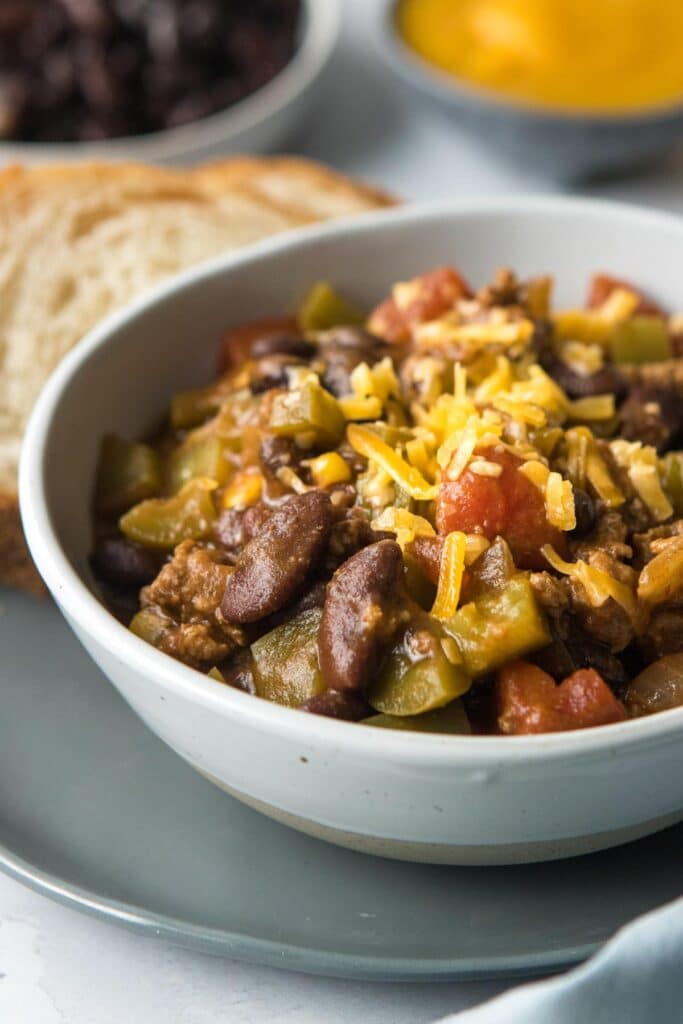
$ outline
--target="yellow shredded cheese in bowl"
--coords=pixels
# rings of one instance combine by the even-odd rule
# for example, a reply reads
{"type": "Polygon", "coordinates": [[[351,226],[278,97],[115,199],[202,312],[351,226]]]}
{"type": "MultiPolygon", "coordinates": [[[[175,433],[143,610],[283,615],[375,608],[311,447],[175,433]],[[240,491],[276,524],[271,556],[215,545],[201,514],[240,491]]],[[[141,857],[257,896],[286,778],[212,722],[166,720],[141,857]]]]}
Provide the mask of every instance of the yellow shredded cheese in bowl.
{"type": "Polygon", "coordinates": [[[348,426],[347,437],[350,445],[359,454],[364,456],[384,470],[392,480],[401,485],[413,498],[424,501],[433,500],[438,495],[438,486],[429,484],[418,470],[404,459],[398,452],[387,444],[369,428],[353,424],[348,426]]]}
{"type": "Polygon", "coordinates": [[[544,545],[541,550],[548,563],[561,575],[566,575],[577,581],[582,587],[590,604],[597,608],[605,604],[608,599],[612,598],[624,609],[634,622],[638,618],[634,591],[626,584],[617,580],[608,573],[580,559],[573,563],[565,562],[550,545],[544,545]]]}
{"type": "Polygon", "coordinates": [[[458,606],[464,570],[467,544],[467,536],[464,532],[454,531],[447,535],[444,541],[437,592],[431,614],[439,620],[449,620],[455,613],[458,606]]]}

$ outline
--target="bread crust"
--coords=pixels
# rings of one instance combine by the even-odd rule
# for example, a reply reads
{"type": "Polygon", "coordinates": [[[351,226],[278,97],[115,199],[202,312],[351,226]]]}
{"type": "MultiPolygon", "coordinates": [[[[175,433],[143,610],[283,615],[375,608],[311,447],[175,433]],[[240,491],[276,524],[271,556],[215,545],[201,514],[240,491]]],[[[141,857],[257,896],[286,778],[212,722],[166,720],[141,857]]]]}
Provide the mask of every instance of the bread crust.
{"type": "MultiPolygon", "coordinates": [[[[160,198],[186,200],[209,208],[222,198],[241,197],[279,219],[281,226],[296,227],[324,219],[388,207],[397,201],[383,191],[355,181],[319,164],[293,156],[263,157],[239,156],[206,164],[191,170],[176,170],[134,163],[102,163],[38,165],[30,168],[15,164],[0,169],[0,230],[5,229],[6,245],[11,248],[12,225],[46,196],[56,198],[61,191],[71,199],[77,195],[85,207],[100,190],[104,193],[113,187],[125,186],[126,197],[135,198],[138,189],[142,200],[160,198]]],[[[14,587],[35,595],[46,594],[46,589],[31,560],[22,531],[16,489],[0,490],[0,586],[14,587]]]]}
{"type": "Polygon", "coordinates": [[[16,493],[0,494],[0,587],[9,587],[22,590],[37,597],[45,596],[48,592],[31,559],[22,530],[16,493]]]}

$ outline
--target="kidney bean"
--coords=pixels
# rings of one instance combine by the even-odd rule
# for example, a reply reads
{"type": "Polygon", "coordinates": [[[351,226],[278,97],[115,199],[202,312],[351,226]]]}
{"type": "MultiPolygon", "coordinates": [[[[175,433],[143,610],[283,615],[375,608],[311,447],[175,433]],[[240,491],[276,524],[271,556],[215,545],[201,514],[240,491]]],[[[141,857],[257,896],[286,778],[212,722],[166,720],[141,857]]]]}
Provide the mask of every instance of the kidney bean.
{"type": "Polygon", "coordinates": [[[328,688],[336,691],[361,690],[377,668],[398,626],[407,616],[402,600],[401,583],[403,566],[401,549],[393,540],[382,540],[362,549],[341,565],[329,584],[320,627],[319,644],[320,667],[328,688]]]}
{"type": "Polygon", "coordinates": [[[214,540],[231,556],[236,557],[244,541],[244,524],[245,512],[237,509],[225,509],[220,514],[214,524],[212,532],[214,540]]]}
{"type": "Polygon", "coordinates": [[[251,506],[245,510],[243,520],[243,542],[248,542],[258,535],[273,514],[273,509],[260,502],[255,505],[251,506]]]}
{"type": "Polygon", "coordinates": [[[343,692],[328,690],[317,695],[302,705],[302,709],[314,714],[346,721],[358,721],[372,714],[372,710],[359,692],[348,690],[343,692]]]}
{"type": "Polygon", "coordinates": [[[273,512],[258,533],[248,542],[238,560],[234,571],[227,581],[222,603],[222,614],[230,621],[240,623],[256,622],[295,600],[303,590],[308,576],[323,553],[334,517],[333,509],[328,496],[319,491],[312,491],[289,499],[273,512]]]}

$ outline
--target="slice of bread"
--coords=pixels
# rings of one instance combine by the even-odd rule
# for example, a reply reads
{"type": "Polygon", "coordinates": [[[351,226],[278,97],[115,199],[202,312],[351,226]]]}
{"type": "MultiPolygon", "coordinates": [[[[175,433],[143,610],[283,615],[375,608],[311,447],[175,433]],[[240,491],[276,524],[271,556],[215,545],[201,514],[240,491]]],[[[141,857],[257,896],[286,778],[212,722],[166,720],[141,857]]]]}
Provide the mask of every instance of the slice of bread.
{"type": "Polygon", "coordinates": [[[21,529],[16,498],[17,466],[24,427],[39,391],[56,364],[100,319],[175,272],[276,233],[314,221],[357,213],[392,204],[390,197],[312,163],[294,158],[244,158],[210,164],[191,171],[176,171],[138,165],[102,164],[8,168],[0,173],[0,583],[39,593],[43,587],[27,553],[21,529]]]}

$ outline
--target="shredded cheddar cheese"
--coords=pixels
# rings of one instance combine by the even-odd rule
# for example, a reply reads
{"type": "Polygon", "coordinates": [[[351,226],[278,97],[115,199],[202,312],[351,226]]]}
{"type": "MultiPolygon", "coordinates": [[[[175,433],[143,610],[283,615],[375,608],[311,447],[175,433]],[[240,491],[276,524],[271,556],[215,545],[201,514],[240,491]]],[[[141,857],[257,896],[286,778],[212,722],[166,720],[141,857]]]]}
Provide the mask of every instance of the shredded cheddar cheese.
{"type": "Polygon", "coordinates": [[[575,579],[583,588],[590,604],[599,608],[611,597],[627,612],[632,621],[635,621],[637,613],[635,594],[628,585],[619,581],[604,571],[581,560],[571,563],[567,562],[560,557],[551,545],[544,545],[541,550],[547,561],[557,572],[575,579]]]}
{"type": "Polygon", "coordinates": [[[431,321],[418,327],[415,333],[417,344],[422,347],[463,345],[477,349],[486,346],[497,346],[508,348],[528,344],[533,334],[533,323],[527,319],[502,323],[488,322],[462,323],[453,323],[448,317],[440,320],[431,321]]]}
{"type": "Polygon", "coordinates": [[[353,449],[379,466],[397,483],[401,485],[416,500],[433,500],[438,492],[438,487],[429,483],[416,468],[409,463],[369,428],[351,424],[347,431],[348,440],[353,449]]]}
{"type": "Polygon", "coordinates": [[[298,494],[303,494],[309,489],[304,482],[292,468],[287,466],[282,466],[277,470],[276,475],[279,480],[287,487],[298,494]]]}
{"type": "Polygon", "coordinates": [[[599,345],[576,341],[567,341],[559,348],[559,355],[562,362],[580,376],[589,376],[599,371],[604,365],[603,348],[599,345]]]}
{"type": "Polygon", "coordinates": [[[392,507],[386,509],[372,521],[372,528],[376,530],[385,530],[394,532],[398,543],[404,549],[415,540],[416,536],[428,537],[435,536],[435,529],[428,520],[423,517],[412,513],[404,509],[392,507]]]}
{"type": "Polygon", "coordinates": [[[431,613],[436,618],[443,621],[452,617],[457,609],[459,600],[463,576],[467,543],[467,538],[465,534],[458,531],[453,531],[445,538],[441,560],[437,593],[431,613]]]}
{"type": "Polygon", "coordinates": [[[640,497],[648,507],[656,521],[663,522],[673,515],[673,506],[663,490],[659,474],[659,467],[656,449],[651,446],[646,446],[639,442],[630,443],[622,439],[615,439],[610,444],[610,449],[618,465],[626,471],[631,482],[640,497]]]}
{"type": "Polygon", "coordinates": [[[482,458],[474,458],[469,465],[469,470],[476,475],[491,477],[499,477],[502,473],[502,466],[498,463],[492,462],[482,458]]]}
{"type": "Polygon", "coordinates": [[[571,482],[563,479],[559,472],[550,472],[545,486],[545,505],[547,517],[550,524],[564,531],[572,531],[576,526],[576,517],[573,490],[571,482]]]}
{"type": "Polygon", "coordinates": [[[627,289],[617,288],[608,297],[601,307],[592,310],[574,309],[556,313],[552,318],[557,338],[561,340],[582,342],[588,345],[598,345],[604,348],[608,347],[614,334],[615,327],[632,316],[638,305],[639,299],[635,293],[627,289]]]}
{"type": "Polygon", "coordinates": [[[519,467],[519,472],[523,473],[543,494],[548,522],[552,525],[564,531],[572,531],[576,525],[576,520],[572,482],[563,479],[559,472],[551,472],[545,464],[538,460],[530,460],[519,467]]]}
{"type": "Polygon", "coordinates": [[[364,362],[355,367],[350,376],[350,380],[354,396],[358,399],[377,398],[382,406],[390,396],[397,397],[400,393],[400,384],[390,357],[386,357],[372,367],[364,362]]]}
{"type": "Polygon", "coordinates": [[[487,538],[480,534],[466,534],[465,564],[467,566],[471,566],[490,545],[490,543],[487,538]]]}
{"type": "Polygon", "coordinates": [[[614,394],[605,394],[576,399],[568,404],[568,418],[574,420],[602,421],[611,419],[615,414],[614,394]]]}

